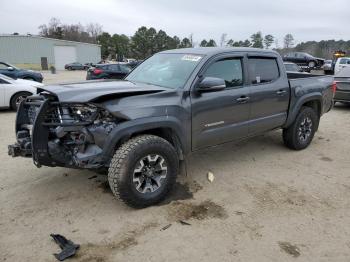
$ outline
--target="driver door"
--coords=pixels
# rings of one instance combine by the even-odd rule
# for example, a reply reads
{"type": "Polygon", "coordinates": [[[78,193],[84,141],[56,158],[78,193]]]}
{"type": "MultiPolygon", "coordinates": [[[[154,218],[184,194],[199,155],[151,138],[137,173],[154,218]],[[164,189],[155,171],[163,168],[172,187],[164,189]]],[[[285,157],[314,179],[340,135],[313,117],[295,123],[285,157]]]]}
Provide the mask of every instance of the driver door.
{"type": "Polygon", "coordinates": [[[248,133],[248,127],[250,112],[249,93],[249,89],[244,86],[244,77],[243,56],[226,55],[223,57],[217,58],[203,69],[203,78],[208,77],[220,78],[225,80],[226,88],[220,91],[206,92],[197,91],[195,86],[191,92],[192,112],[192,149],[197,150],[203,148],[220,144],[245,137],[248,133]]]}

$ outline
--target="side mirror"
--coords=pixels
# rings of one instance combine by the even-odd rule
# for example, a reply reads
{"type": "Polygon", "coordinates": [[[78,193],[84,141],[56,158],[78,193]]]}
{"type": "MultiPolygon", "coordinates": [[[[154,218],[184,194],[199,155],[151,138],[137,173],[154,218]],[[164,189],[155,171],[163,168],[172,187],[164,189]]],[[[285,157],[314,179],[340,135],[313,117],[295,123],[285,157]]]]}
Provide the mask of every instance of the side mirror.
{"type": "Polygon", "coordinates": [[[10,71],[14,71],[14,68],[12,67],[7,67],[7,70],[10,71]]]}
{"type": "Polygon", "coordinates": [[[210,77],[206,77],[201,80],[202,81],[198,84],[197,89],[198,91],[203,92],[209,92],[218,91],[222,90],[226,88],[226,85],[225,80],[224,80],[220,78],[210,77]]]}

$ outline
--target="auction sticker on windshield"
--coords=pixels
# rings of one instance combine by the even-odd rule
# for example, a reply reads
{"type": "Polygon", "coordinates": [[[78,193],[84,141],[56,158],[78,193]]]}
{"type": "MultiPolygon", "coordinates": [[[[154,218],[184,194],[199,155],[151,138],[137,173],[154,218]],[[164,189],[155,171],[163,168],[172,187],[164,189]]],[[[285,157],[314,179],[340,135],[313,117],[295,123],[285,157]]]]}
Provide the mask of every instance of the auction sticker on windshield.
{"type": "Polygon", "coordinates": [[[185,55],[180,59],[186,61],[198,62],[202,57],[203,56],[189,55],[185,55]]]}

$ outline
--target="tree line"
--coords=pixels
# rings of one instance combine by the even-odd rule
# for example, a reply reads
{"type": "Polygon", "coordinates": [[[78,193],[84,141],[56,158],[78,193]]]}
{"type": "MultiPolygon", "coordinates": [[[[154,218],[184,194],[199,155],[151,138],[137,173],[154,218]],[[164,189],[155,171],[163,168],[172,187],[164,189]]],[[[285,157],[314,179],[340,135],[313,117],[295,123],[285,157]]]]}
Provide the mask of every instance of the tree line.
{"type": "Polygon", "coordinates": [[[102,30],[102,26],[97,23],[90,23],[84,26],[80,24],[63,24],[58,18],[51,18],[48,24],[39,25],[39,35],[52,38],[75,41],[99,44],[101,45],[101,54],[104,59],[116,59],[121,62],[124,58],[129,58],[144,59],[157,52],[172,49],[194,47],[194,46],[207,47],[223,46],[264,48],[269,49],[273,48],[282,54],[292,51],[298,51],[307,52],[313,55],[330,59],[334,51],[342,50],[350,53],[350,41],[336,41],[332,40],[319,42],[311,41],[299,44],[295,46],[293,34],[286,34],[283,40],[283,46],[280,47],[277,39],[271,34],[264,35],[261,31],[252,34],[249,39],[241,40],[228,39],[226,33],[222,34],[218,45],[214,39],[204,39],[199,42],[194,42],[193,38],[193,34],[182,39],[177,36],[169,36],[164,30],[157,30],[152,27],[148,28],[144,26],[140,27],[131,37],[124,34],[111,34],[102,30]]]}

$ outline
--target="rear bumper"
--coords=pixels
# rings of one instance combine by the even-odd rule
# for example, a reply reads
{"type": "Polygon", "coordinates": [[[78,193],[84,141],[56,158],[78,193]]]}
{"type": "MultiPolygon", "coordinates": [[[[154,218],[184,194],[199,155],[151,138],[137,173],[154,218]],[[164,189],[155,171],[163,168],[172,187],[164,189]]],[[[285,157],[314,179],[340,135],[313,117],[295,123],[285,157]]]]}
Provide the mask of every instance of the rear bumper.
{"type": "Polygon", "coordinates": [[[350,102],[350,91],[341,91],[337,90],[334,97],[334,101],[337,102],[350,102]]]}

